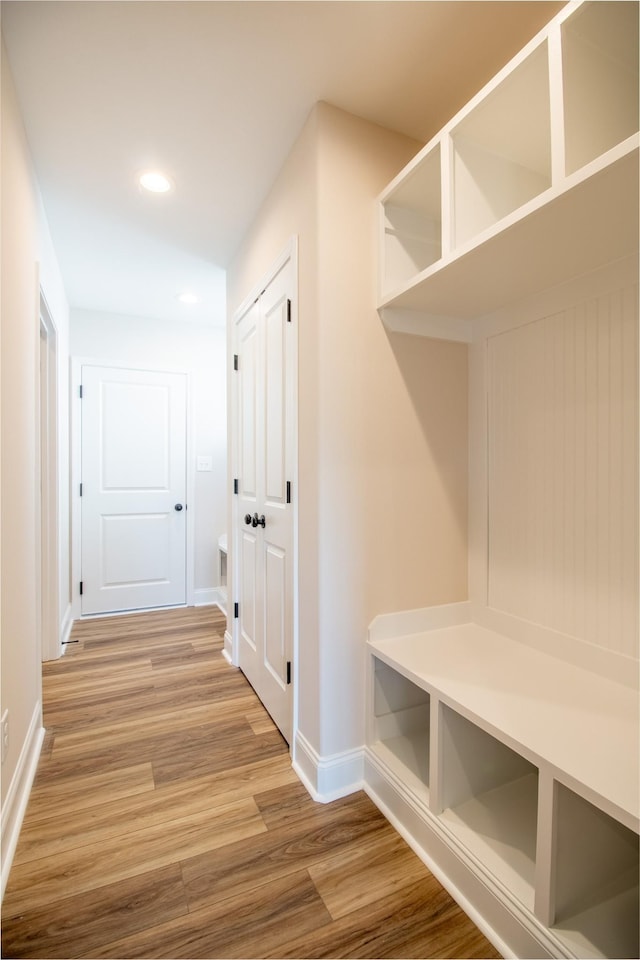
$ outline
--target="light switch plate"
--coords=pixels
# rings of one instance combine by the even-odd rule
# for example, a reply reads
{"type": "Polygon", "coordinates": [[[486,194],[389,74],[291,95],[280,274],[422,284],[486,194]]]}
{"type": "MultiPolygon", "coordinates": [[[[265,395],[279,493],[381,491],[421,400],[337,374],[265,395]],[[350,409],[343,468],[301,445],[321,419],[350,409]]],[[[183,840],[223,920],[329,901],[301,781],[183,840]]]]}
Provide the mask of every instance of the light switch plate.
{"type": "Polygon", "coordinates": [[[202,472],[208,472],[212,471],[212,457],[208,456],[197,456],[197,471],[202,472]]]}

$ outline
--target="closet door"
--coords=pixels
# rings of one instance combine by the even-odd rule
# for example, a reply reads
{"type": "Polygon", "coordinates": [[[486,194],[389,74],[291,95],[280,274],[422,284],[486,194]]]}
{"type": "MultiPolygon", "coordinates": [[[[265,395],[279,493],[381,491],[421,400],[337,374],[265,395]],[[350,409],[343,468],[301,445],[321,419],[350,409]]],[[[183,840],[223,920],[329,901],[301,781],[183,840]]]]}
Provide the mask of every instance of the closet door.
{"type": "Polygon", "coordinates": [[[291,322],[291,266],[288,260],[258,299],[237,321],[235,332],[235,350],[238,358],[235,372],[238,458],[237,564],[238,648],[239,664],[285,738],[290,741],[292,726],[293,543],[293,512],[291,502],[291,482],[293,462],[293,344],[291,322]]]}

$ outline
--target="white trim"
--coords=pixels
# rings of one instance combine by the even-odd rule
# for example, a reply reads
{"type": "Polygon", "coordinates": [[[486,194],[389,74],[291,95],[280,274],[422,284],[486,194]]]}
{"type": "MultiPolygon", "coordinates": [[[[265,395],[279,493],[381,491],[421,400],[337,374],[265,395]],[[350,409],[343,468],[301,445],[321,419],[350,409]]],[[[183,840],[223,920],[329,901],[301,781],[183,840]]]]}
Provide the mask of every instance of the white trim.
{"type": "Polygon", "coordinates": [[[226,613],[226,602],[223,589],[219,587],[211,587],[207,588],[197,588],[193,590],[193,602],[187,605],[197,607],[211,605],[216,605],[221,609],[223,613],[226,613]]]}
{"type": "Polygon", "coordinates": [[[61,647],[69,641],[70,636],[74,621],[72,614],[72,609],[71,604],[68,604],[61,622],[60,629],[60,645],[61,647]]]}
{"type": "MultiPolygon", "coordinates": [[[[71,356],[70,391],[70,476],[71,492],[70,503],[71,525],[71,582],[70,586],[73,619],[86,619],[87,615],[82,614],[78,585],[81,579],[81,499],[79,493],[82,457],[81,440],[81,400],[78,393],[82,378],[82,367],[86,365],[121,370],[140,370],[148,372],[185,375],[186,385],[186,502],[192,508],[187,510],[186,534],[185,603],[174,606],[189,606],[194,604],[195,529],[196,517],[195,503],[194,448],[193,432],[195,428],[193,415],[194,403],[193,399],[194,379],[189,370],[168,365],[159,366],[155,365],[104,362],[98,359],[89,357],[71,356]]],[[[116,611],[116,613],[132,613],[136,610],[116,611]]],[[[94,616],[107,616],[111,614],[105,613],[94,616]]]]}
{"type": "Polygon", "coordinates": [[[42,722],[42,706],[39,700],[35,706],[29,728],[2,809],[0,835],[2,854],[1,883],[1,896],[4,894],[15,852],[32,785],[36,772],[45,732],[42,722]]]}
{"type": "Polygon", "coordinates": [[[301,732],[297,731],[294,742],[292,766],[296,774],[312,797],[316,802],[327,803],[363,789],[364,763],[363,748],[343,752],[326,757],[321,757],[301,732]]]}
{"type": "Polygon", "coordinates": [[[38,629],[41,661],[56,660],[61,654],[59,622],[60,610],[60,534],[59,521],[62,499],[62,486],[60,482],[61,452],[59,446],[59,396],[60,382],[59,331],[42,286],[38,283],[37,391],[36,405],[37,415],[37,459],[39,480],[37,494],[38,553],[36,574],[38,586],[38,629]],[[43,341],[46,354],[46,382],[43,382],[43,341]],[[43,583],[43,573],[48,581],[43,583]],[[43,442],[46,448],[43,458],[43,442]],[[43,422],[43,412],[47,422],[43,422]]]}
{"type": "Polygon", "coordinates": [[[237,666],[237,659],[234,654],[233,647],[233,638],[230,632],[226,629],[224,636],[224,646],[222,652],[223,656],[231,666],[237,666]]]}

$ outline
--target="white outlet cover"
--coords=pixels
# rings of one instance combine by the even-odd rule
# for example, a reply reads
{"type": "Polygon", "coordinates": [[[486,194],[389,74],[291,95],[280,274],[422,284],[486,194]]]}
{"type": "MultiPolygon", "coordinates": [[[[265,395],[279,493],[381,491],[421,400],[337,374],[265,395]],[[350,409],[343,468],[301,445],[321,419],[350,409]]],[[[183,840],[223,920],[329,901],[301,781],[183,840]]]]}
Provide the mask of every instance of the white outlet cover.
{"type": "Polygon", "coordinates": [[[212,471],[212,456],[197,456],[197,471],[202,472],[208,472],[212,471]]]}

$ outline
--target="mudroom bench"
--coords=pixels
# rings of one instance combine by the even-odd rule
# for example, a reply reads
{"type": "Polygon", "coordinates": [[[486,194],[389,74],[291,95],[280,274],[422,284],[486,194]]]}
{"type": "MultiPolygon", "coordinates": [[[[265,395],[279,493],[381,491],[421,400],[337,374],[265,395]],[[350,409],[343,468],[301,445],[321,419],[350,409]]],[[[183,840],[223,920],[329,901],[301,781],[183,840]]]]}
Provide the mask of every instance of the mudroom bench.
{"type": "Polygon", "coordinates": [[[638,957],[638,814],[639,700],[632,670],[627,685],[473,622],[471,604],[462,603],[375,618],[368,637],[368,722],[365,782],[370,795],[506,956],[638,957]]]}

